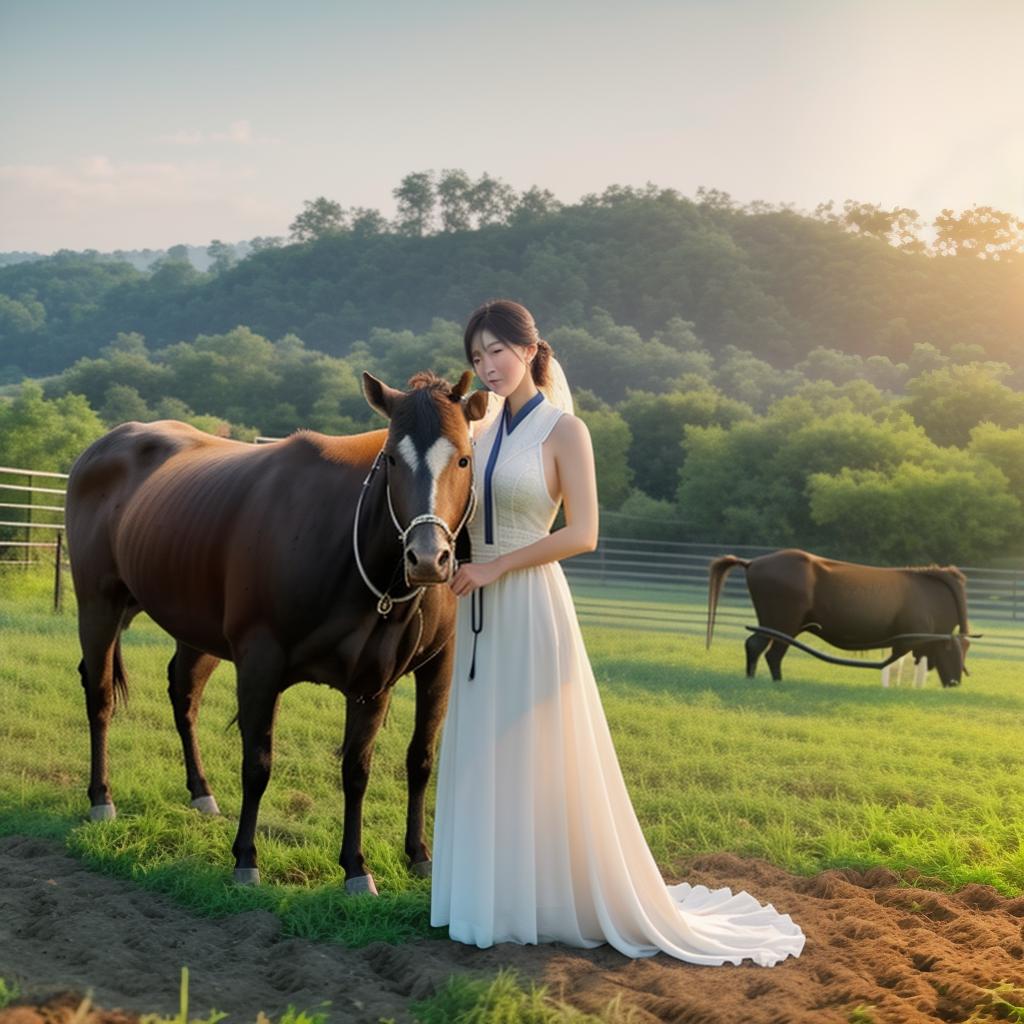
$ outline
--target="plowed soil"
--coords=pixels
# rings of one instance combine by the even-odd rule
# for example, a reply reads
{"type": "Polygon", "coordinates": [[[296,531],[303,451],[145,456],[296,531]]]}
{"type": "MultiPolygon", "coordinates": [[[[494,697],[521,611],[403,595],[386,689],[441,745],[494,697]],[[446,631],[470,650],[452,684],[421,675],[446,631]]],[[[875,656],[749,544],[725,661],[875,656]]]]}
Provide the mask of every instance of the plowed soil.
{"type": "Polygon", "coordinates": [[[256,911],[222,919],[201,919],[127,882],[92,873],[49,841],[8,836],[0,840],[0,978],[21,985],[21,1002],[0,1013],[2,1024],[100,1024],[126,1024],[141,1012],[177,1013],[181,965],[189,965],[192,1014],[227,1009],[231,1021],[253,1021],[261,1010],[275,1017],[288,1005],[312,1010],[329,1000],[329,1020],[377,1023],[382,1017],[411,1022],[410,1003],[435,993],[454,973],[486,978],[507,966],[578,1009],[600,1011],[616,998],[638,1021],[695,1024],[826,1024],[861,1019],[883,1024],[1016,1020],[992,991],[1001,982],[1009,1003],[1024,1004],[1024,898],[1006,899],[989,886],[971,885],[953,894],[941,892],[935,880],[886,871],[828,871],[811,878],[791,875],[762,861],[727,855],[704,856],[679,866],[677,880],[746,890],[794,917],[808,936],[803,956],[771,968],[753,966],[695,967],[663,956],[631,961],[606,946],[590,952],[558,946],[526,947],[504,944],[485,951],[437,939],[353,949],[286,937],[274,915],[256,911]],[[86,990],[101,1010],[78,1012],[86,990]]]}

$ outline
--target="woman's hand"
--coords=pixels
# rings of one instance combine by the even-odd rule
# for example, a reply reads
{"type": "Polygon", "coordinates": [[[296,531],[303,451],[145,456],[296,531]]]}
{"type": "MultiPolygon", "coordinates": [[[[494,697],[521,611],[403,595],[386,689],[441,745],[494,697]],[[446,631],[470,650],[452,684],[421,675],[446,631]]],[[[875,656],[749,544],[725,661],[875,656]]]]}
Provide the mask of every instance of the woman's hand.
{"type": "Polygon", "coordinates": [[[495,581],[504,573],[498,563],[499,558],[492,561],[480,563],[465,563],[460,566],[450,582],[449,586],[458,597],[463,597],[477,589],[495,581]]]}

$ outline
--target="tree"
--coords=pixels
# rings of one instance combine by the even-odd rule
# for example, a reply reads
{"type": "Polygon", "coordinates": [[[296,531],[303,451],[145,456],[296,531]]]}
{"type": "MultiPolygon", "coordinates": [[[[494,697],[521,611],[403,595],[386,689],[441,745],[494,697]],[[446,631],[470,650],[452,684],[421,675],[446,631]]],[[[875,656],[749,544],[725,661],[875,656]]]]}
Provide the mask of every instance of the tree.
{"type": "Polygon", "coordinates": [[[727,398],[713,387],[698,379],[683,382],[686,390],[657,395],[646,392],[631,392],[618,409],[629,428],[632,441],[629,453],[629,463],[633,470],[637,487],[651,497],[669,501],[675,497],[685,456],[683,441],[687,427],[716,425],[729,426],[751,415],[750,409],[743,404],[727,398]]]}
{"type": "Polygon", "coordinates": [[[897,206],[888,211],[877,204],[863,203],[846,199],[840,221],[845,230],[884,241],[907,252],[923,252],[925,247],[919,236],[922,225],[918,211],[897,206]]]}
{"type": "Polygon", "coordinates": [[[52,401],[46,400],[41,387],[35,381],[25,381],[13,401],[0,404],[0,463],[11,467],[63,472],[67,470],[85,447],[104,433],[104,425],[81,395],[66,395],[52,401]]]}
{"type": "Polygon", "coordinates": [[[1007,259],[1024,252],[1024,221],[1007,212],[996,210],[989,206],[974,206],[958,215],[951,209],[943,209],[933,222],[936,232],[934,248],[941,255],[968,256],[996,260],[1007,259]]]}
{"type": "Polygon", "coordinates": [[[814,549],[835,542],[835,534],[821,528],[812,517],[807,495],[808,480],[814,473],[837,474],[849,468],[887,473],[905,462],[928,463],[946,456],[892,399],[871,413],[853,411],[850,398],[839,395],[836,386],[820,381],[815,397],[825,411],[817,413],[806,389],[776,404],[766,416],[737,422],[732,428],[689,426],[684,437],[685,459],[680,474],[678,501],[681,514],[697,536],[734,543],[792,545],[814,549]]]}
{"type": "Polygon", "coordinates": [[[348,212],[350,228],[354,236],[362,238],[374,236],[387,232],[389,228],[388,222],[376,208],[356,207],[351,207],[348,212]]]}
{"type": "Polygon", "coordinates": [[[714,382],[721,392],[757,410],[765,410],[774,402],[794,389],[802,380],[800,374],[794,371],[778,370],[766,361],[755,356],[750,352],[728,344],[723,351],[714,382]]]}
{"type": "Polygon", "coordinates": [[[469,210],[476,218],[477,227],[481,227],[492,224],[501,224],[506,222],[516,205],[516,194],[512,188],[500,180],[484,173],[473,186],[468,197],[469,210]]]}
{"type": "Polygon", "coordinates": [[[302,242],[320,239],[344,231],[346,227],[345,213],[339,203],[322,196],[312,201],[305,201],[303,210],[289,226],[290,237],[295,241],[302,242]]]}
{"type": "Polygon", "coordinates": [[[104,402],[100,410],[100,416],[109,428],[124,422],[133,421],[145,422],[153,418],[153,414],[137,390],[129,385],[113,384],[107,389],[104,402]]]}
{"type": "Polygon", "coordinates": [[[22,334],[30,334],[42,329],[46,319],[46,308],[31,294],[23,295],[16,299],[0,293],[0,337],[22,334]]]}
{"type": "Polygon", "coordinates": [[[1008,481],[1009,490],[1024,506],[1024,425],[1009,429],[1002,428],[990,422],[986,422],[976,426],[971,430],[968,450],[971,454],[983,459],[1002,472],[1008,481]]]}
{"type": "Polygon", "coordinates": [[[1002,550],[1011,538],[1019,538],[1023,521],[1020,502],[1008,493],[1006,477],[979,459],[968,463],[929,467],[905,462],[888,471],[843,469],[838,474],[813,474],[807,484],[813,522],[829,529],[833,545],[850,558],[924,564],[985,560],[1002,550]]]}
{"type": "Polygon", "coordinates": [[[557,212],[563,208],[563,204],[559,201],[551,191],[534,186],[520,194],[516,201],[510,217],[510,223],[517,224],[536,220],[557,212]]]}
{"type": "Polygon", "coordinates": [[[470,202],[473,186],[469,176],[462,169],[447,169],[442,171],[436,187],[436,193],[440,206],[441,225],[443,231],[448,232],[469,230],[471,226],[470,209],[470,202]]]}
{"type": "Polygon", "coordinates": [[[629,427],[621,415],[613,410],[591,410],[587,411],[580,409],[578,414],[590,431],[595,457],[597,481],[601,506],[607,509],[617,509],[630,493],[633,475],[628,458],[632,438],[629,427]]]}
{"type": "Polygon", "coordinates": [[[265,251],[269,249],[279,249],[283,244],[283,239],[279,236],[257,236],[249,241],[250,251],[253,254],[265,251]]]}
{"type": "Polygon", "coordinates": [[[215,238],[206,249],[207,255],[211,258],[210,272],[216,274],[222,273],[237,264],[238,260],[236,255],[234,246],[223,242],[215,238]]]}
{"type": "Polygon", "coordinates": [[[1008,428],[1024,424],[1024,394],[1014,391],[1000,380],[1009,372],[1009,367],[1001,364],[952,365],[922,374],[908,383],[906,408],[937,444],[962,446],[968,443],[971,430],[979,423],[988,422],[1008,428]]]}
{"type": "Polygon", "coordinates": [[[397,215],[397,226],[400,233],[416,237],[420,237],[427,234],[431,228],[435,198],[435,193],[432,171],[407,174],[392,193],[398,204],[397,215]]]}

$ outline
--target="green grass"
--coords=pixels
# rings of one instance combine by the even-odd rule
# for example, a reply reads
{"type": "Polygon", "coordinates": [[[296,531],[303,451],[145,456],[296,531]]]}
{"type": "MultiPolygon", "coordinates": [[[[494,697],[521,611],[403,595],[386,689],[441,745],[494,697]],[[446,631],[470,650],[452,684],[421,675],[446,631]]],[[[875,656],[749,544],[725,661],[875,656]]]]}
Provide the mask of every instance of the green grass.
{"type": "Polygon", "coordinates": [[[418,1024],[604,1024],[626,1024],[636,1016],[621,1008],[617,999],[600,1015],[584,1013],[552,998],[545,987],[524,988],[514,971],[500,971],[492,981],[452,977],[445,988],[429,999],[412,1005],[410,1009],[418,1024]]]}
{"type": "Polygon", "coordinates": [[[20,996],[20,989],[16,982],[9,983],[4,979],[0,977],[0,1010],[2,1010],[20,996]]]}
{"type": "MultiPolygon", "coordinates": [[[[744,679],[740,636],[724,633],[707,653],[697,632],[639,633],[627,627],[586,626],[585,636],[625,776],[651,849],[668,878],[678,878],[682,858],[722,850],[760,857],[800,874],[838,866],[912,868],[950,887],[981,881],[1010,896],[1024,892],[1024,707],[1019,662],[998,656],[979,657],[964,687],[943,691],[931,677],[927,689],[881,689],[877,672],[830,667],[793,652],[785,659],[786,682],[744,679]]],[[[54,836],[96,869],[135,880],[204,915],[260,908],[280,914],[286,933],[356,945],[446,933],[429,928],[429,883],[408,875],[402,851],[405,804],[404,754],[414,716],[410,681],[398,684],[388,727],[380,734],[365,806],[364,849],[382,894],[379,900],[345,897],[338,860],[342,809],[338,748],[343,734],[344,700],[330,689],[303,684],[284,693],[278,722],[273,779],[261,806],[258,842],[264,886],[234,888],[230,850],[240,803],[240,742],[229,722],[235,711],[232,666],[221,665],[208,686],[199,730],[207,772],[225,817],[210,820],[189,809],[180,749],[166,695],[165,667],[173,645],[150,621],[141,616],[123,638],[132,699],[115,717],[110,736],[111,782],[120,817],[111,823],[87,823],[88,732],[79,681],[73,597],[62,617],[48,611],[48,579],[40,573],[0,577],[0,678],[5,700],[0,726],[0,832],[54,836]]]]}

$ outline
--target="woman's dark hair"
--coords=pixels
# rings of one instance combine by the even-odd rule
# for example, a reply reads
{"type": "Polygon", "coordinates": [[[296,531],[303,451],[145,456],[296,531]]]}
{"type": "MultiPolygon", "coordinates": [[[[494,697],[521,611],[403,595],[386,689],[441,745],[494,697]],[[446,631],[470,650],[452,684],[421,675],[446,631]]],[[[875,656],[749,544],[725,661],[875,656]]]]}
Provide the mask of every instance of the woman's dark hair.
{"type": "Polygon", "coordinates": [[[531,374],[535,384],[542,386],[548,383],[548,366],[552,351],[550,345],[539,336],[533,316],[525,306],[512,300],[500,299],[484,303],[471,314],[464,333],[464,347],[467,360],[472,365],[472,342],[477,335],[485,329],[506,344],[525,347],[534,342],[537,346],[537,353],[531,364],[531,374]]]}

